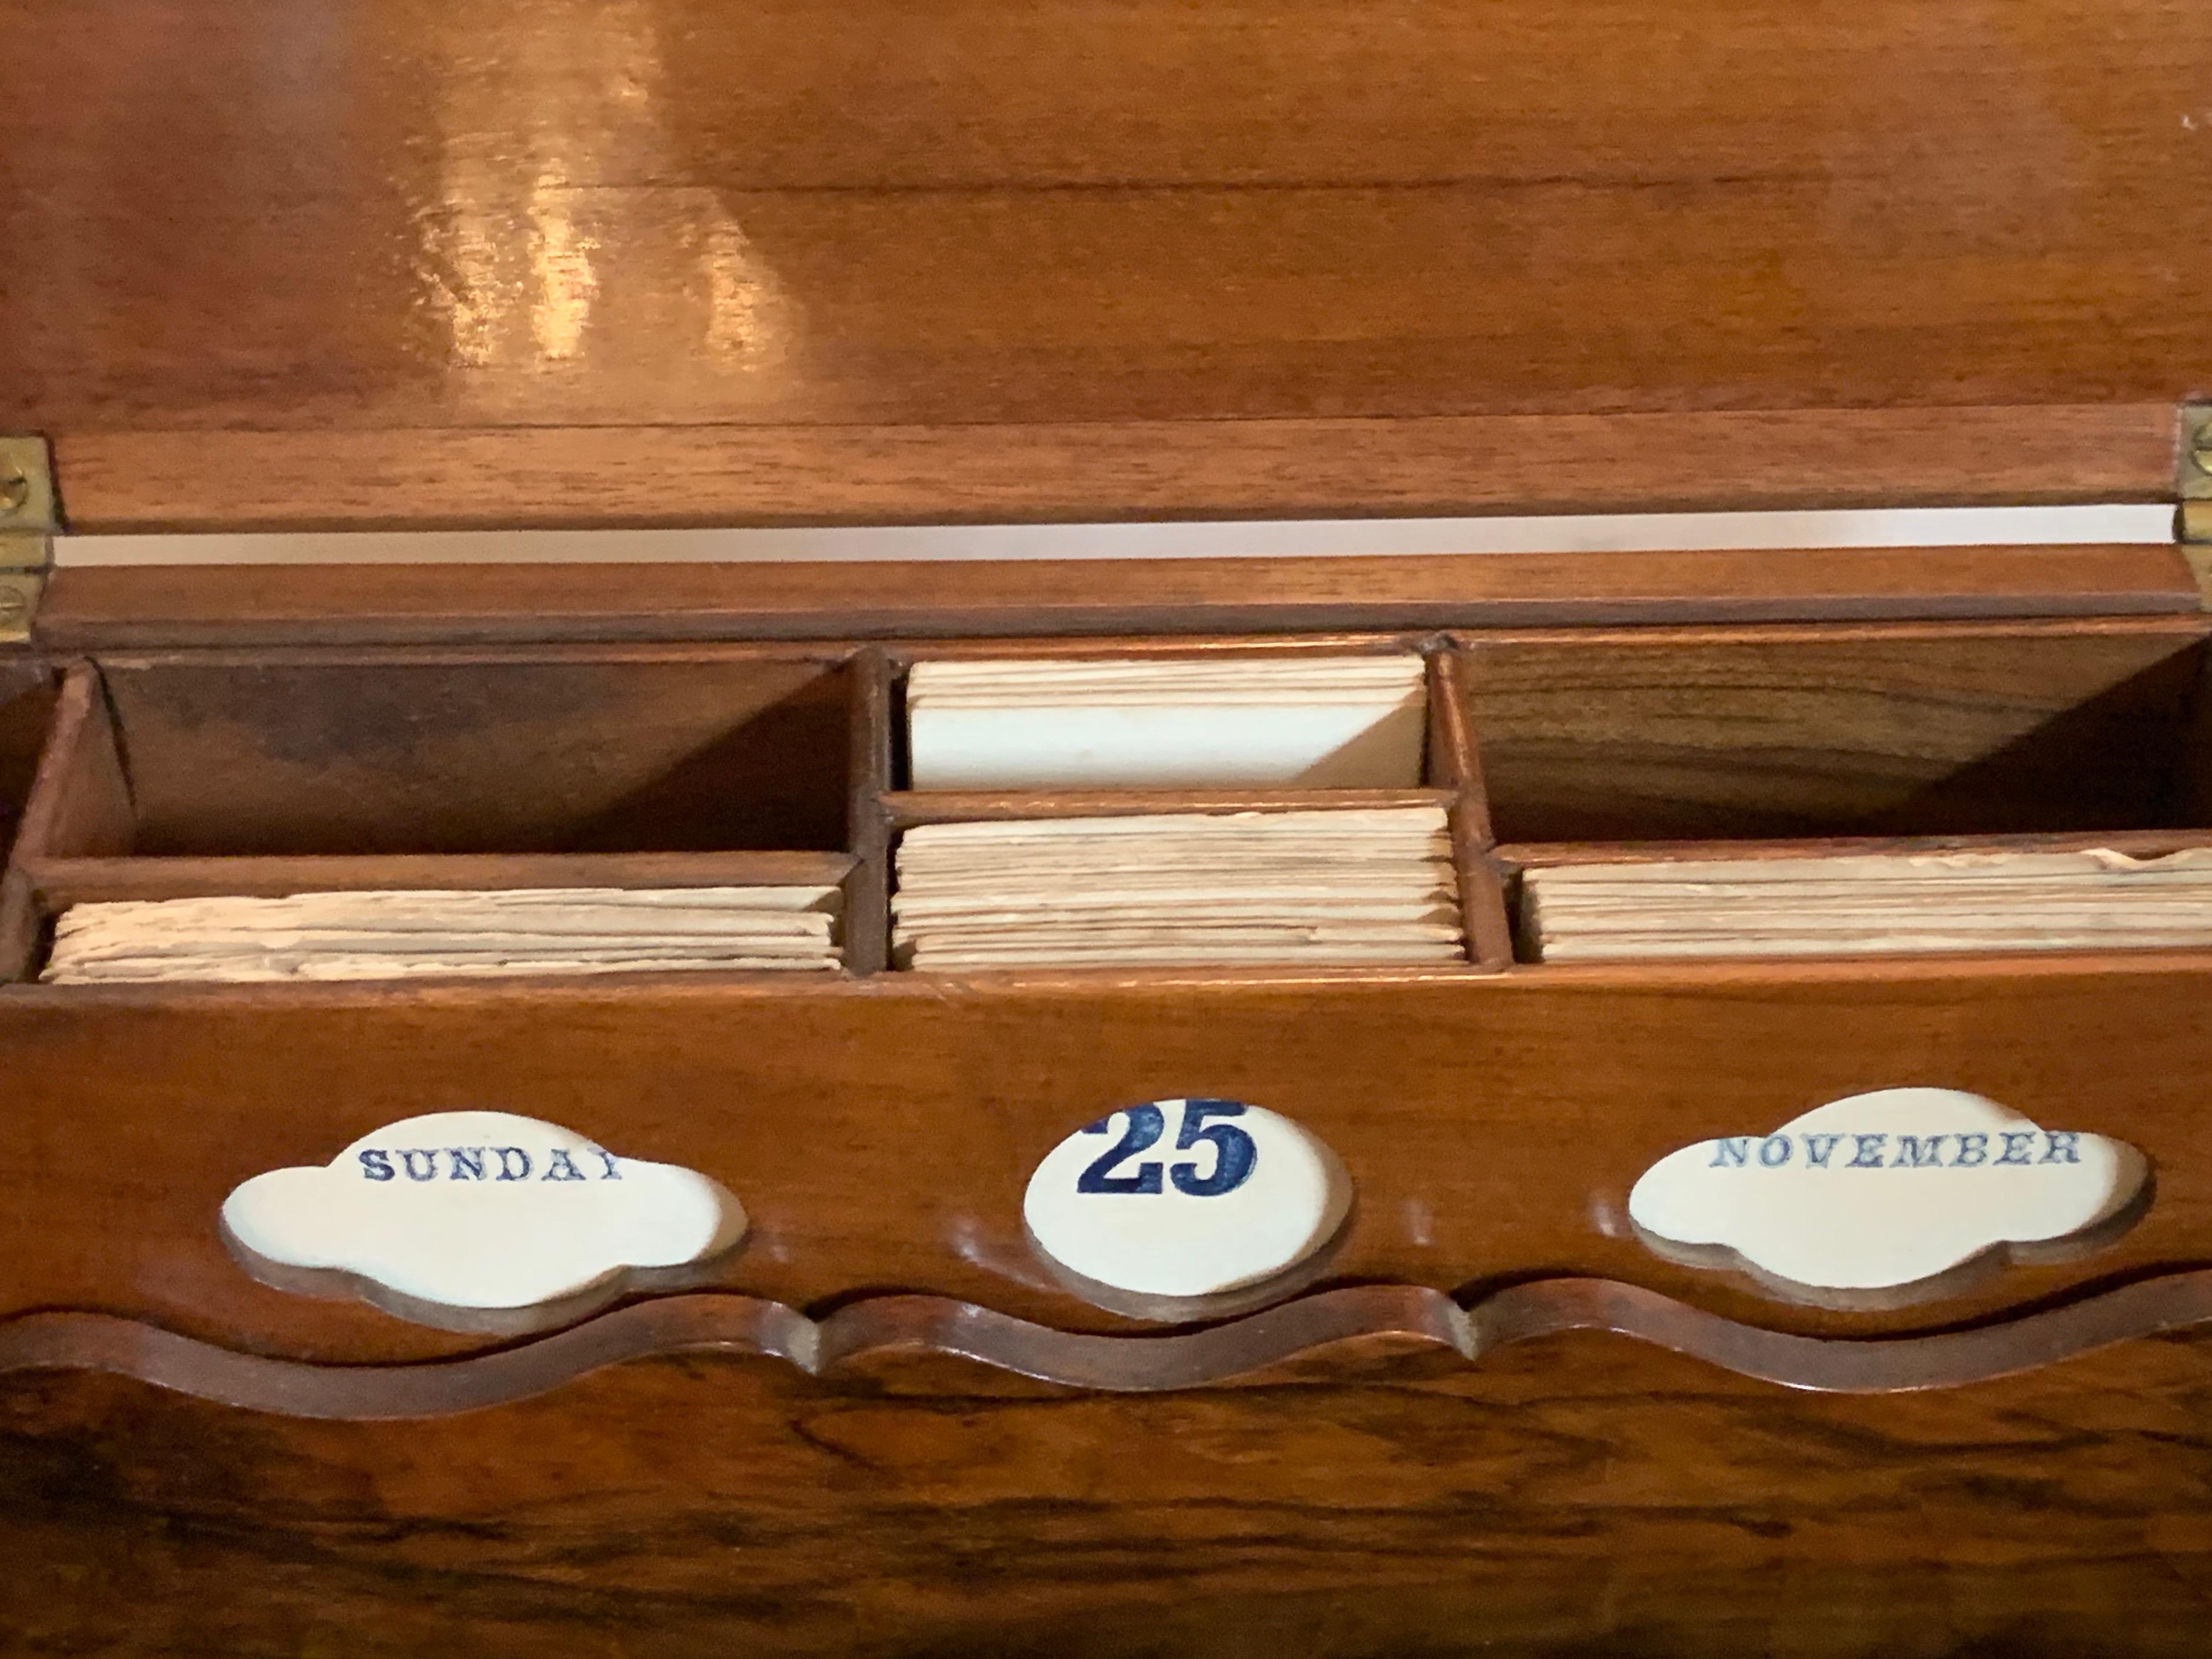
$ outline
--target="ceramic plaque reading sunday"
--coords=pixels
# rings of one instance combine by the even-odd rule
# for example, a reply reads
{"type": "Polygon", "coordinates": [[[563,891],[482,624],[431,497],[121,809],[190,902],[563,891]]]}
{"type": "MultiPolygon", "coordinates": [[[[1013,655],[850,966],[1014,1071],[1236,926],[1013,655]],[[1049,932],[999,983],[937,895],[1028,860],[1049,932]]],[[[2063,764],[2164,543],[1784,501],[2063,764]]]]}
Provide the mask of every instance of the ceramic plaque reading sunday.
{"type": "Polygon", "coordinates": [[[2148,1196],[2148,1164],[2135,1147],[2093,1133],[2045,1128],[1984,1097],[1948,1089],[1906,1086],[1854,1095],[1817,1108],[1767,1133],[1723,1136],[1684,1147],[1656,1163],[1637,1182],[1628,1201],[1632,1222],[1658,1253],[1701,1265],[1739,1267],[1785,1296],[1837,1306],[1889,1305],[1956,1289],[1965,1274],[2017,1261],[2057,1260],[2106,1243],[2137,1218],[2148,1196]]]}
{"type": "Polygon", "coordinates": [[[412,1117],[362,1137],[326,1165],[278,1169],[244,1182],[225,1200],[221,1218],[226,1243],[252,1273],[279,1288],[329,1296],[353,1296],[416,1322],[470,1331],[524,1331],[580,1316],[631,1290],[679,1285],[741,1241],[747,1220],[739,1202],[712,1179],[689,1169],[624,1158],[555,1124],[499,1112],[461,1111],[412,1117]]]}
{"type": "Polygon", "coordinates": [[[1337,1158],[1317,1138],[1286,1117],[1244,1103],[1217,1098],[1164,1099],[1119,1110],[1066,1138],[1042,1160],[1025,1190],[1024,1218],[1036,1246],[1071,1289],[1113,1310],[1163,1316],[1263,1301],[1295,1285],[1303,1270],[1316,1268],[1342,1228],[1351,1206],[1351,1183],[1337,1158]]]}

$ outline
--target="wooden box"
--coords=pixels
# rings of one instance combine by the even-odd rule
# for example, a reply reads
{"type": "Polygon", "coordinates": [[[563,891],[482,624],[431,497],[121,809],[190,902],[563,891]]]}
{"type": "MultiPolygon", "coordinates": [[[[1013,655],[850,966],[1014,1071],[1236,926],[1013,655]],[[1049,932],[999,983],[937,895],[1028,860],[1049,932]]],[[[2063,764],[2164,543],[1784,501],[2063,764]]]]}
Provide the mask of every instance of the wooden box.
{"type": "Polygon", "coordinates": [[[0,429],[33,435],[0,526],[24,639],[0,648],[0,1632],[23,1654],[2195,1654],[2212,1613],[2211,951],[2121,951],[1565,966],[1516,955],[1517,878],[1531,866],[1658,851],[2212,847],[2211,620],[2181,544],[1063,562],[744,563],[627,536],[736,527],[2163,502],[2212,491],[2189,400],[2212,393],[2202,264],[2212,233],[2212,12],[2181,4],[1538,6],[948,9],[241,3],[216,15],[96,0],[16,20],[1,140],[0,429]],[[889,963],[890,855],[900,833],[938,818],[1368,803],[1449,810],[1467,959],[1436,968],[908,973],[889,963]],[[217,1218],[236,1186],[417,1113],[516,1112],[726,1182],[751,1216],[748,1243],[703,1279],[519,1334],[456,1331],[258,1282],[227,1251],[217,1218]],[[2142,1149],[2155,1190],[2124,1235],[2072,1259],[2019,1261],[1905,1306],[1821,1307],[1652,1250],[1625,1220],[1630,1186],[1673,1149],[1899,1084],[1955,1089],[2142,1149]],[[54,916],[93,900],[371,888],[688,885],[759,878],[843,886],[842,970],[270,987],[79,988],[36,981],[54,916]],[[932,795],[903,787],[900,700],[915,662],[958,657],[1385,652],[1426,659],[1428,759],[1414,789],[932,795]],[[1063,1135],[1128,1103],[1190,1095],[1249,1100],[1296,1117],[1344,1160],[1358,1211],[1324,1277],[1251,1312],[1169,1324],[1106,1312],[1042,1272],[1022,1225],[1024,1182],[1063,1135]],[[141,534],[374,533],[333,562],[85,562],[141,534]],[[575,532],[514,562],[452,562],[449,532],[575,532]]]}

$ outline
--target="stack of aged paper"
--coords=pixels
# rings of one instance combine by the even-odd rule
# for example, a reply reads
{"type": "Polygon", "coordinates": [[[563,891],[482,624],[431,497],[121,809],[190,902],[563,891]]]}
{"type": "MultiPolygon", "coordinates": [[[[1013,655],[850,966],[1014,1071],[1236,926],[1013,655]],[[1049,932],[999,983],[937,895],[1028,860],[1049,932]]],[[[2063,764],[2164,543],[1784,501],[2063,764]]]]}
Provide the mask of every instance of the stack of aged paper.
{"type": "Polygon", "coordinates": [[[1686,957],[1820,956],[1944,951],[2212,945],[2212,848],[2141,860],[2108,849],[2045,853],[1942,853],[1571,866],[1528,870],[1522,879],[1524,937],[1541,961],[1570,962],[1686,957]]]}
{"type": "Polygon", "coordinates": [[[1208,815],[1182,814],[936,824],[908,830],[897,849],[894,954],[898,965],[921,969],[1057,965],[1416,963],[1461,959],[1462,939],[1445,816],[1441,807],[1208,815]]]}
{"type": "Polygon", "coordinates": [[[933,661],[915,665],[906,683],[911,774],[915,788],[1219,787],[1409,787],[1420,783],[1425,724],[1424,664],[1419,655],[1157,659],[933,661]]]}
{"type": "Polygon", "coordinates": [[[545,889],[496,891],[405,890],[309,893],[282,897],[216,897],[77,904],[58,917],[45,980],[55,983],[365,980],[435,975],[835,968],[839,889],[816,885],[643,890],[545,889]]]}

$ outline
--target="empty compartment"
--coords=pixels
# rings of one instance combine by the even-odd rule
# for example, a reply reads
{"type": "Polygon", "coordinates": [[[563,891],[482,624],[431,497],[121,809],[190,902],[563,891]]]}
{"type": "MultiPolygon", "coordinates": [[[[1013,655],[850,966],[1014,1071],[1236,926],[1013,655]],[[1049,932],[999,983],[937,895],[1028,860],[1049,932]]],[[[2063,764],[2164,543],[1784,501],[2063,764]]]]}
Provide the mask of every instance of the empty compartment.
{"type": "Polygon", "coordinates": [[[2204,629],[2196,619],[2075,625],[1777,628],[1512,635],[1471,639],[1458,669],[1480,748],[1495,832],[1501,842],[2000,834],[2172,829],[2211,824],[2199,690],[2204,668],[2204,629]]]}
{"type": "Polygon", "coordinates": [[[91,723],[82,772],[95,794],[111,744],[115,811],[74,812],[41,854],[62,857],[836,850],[848,845],[853,678],[844,666],[799,657],[701,653],[513,659],[398,654],[301,659],[117,658],[100,661],[108,719],[91,723]]]}

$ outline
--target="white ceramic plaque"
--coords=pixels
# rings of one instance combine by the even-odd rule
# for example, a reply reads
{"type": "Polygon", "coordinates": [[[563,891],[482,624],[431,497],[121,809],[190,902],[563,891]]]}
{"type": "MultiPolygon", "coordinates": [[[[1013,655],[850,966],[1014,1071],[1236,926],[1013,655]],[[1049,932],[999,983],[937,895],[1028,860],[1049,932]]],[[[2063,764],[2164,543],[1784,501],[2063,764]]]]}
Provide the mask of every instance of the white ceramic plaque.
{"type": "Polygon", "coordinates": [[[1123,1311],[1268,1287],[1319,1258],[1343,1225],[1351,1205],[1352,1187],[1339,1161],[1319,1139],[1283,1115],[1233,1100],[1167,1099],[1119,1110],[1062,1140],[1039,1164],[1026,1189],[1024,1214],[1030,1237],[1045,1256],[1092,1300],[1123,1311]]]}
{"type": "Polygon", "coordinates": [[[1831,1301],[1935,1284],[1970,1263],[2061,1254],[2065,1244],[2126,1225],[2144,1191],[2148,1165],[2136,1148],[2096,1133],[2046,1129],[1983,1097],[1937,1087],[1902,1087],[1854,1095],[1817,1108],[1767,1133],[1721,1137],[1682,1148],[1656,1163],[1636,1183],[1628,1200],[1631,1220],[1662,1253],[1716,1251],[1765,1279],[1831,1301]]]}
{"type": "Polygon", "coordinates": [[[729,1251],[743,1237],[747,1219],[737,1200],[711,1179],[689,1169],[620,1157],[557,1125],[501,1112],[461,1111],[412,1117],[362,1137],[326,1165],[277,1169],[243,1182],[222,1206],[225,1239],[251,1272],[281,1288],[355,1296],[419,1322],[471,1330],[527,1329],[658,1282],[729,1251]]]}

